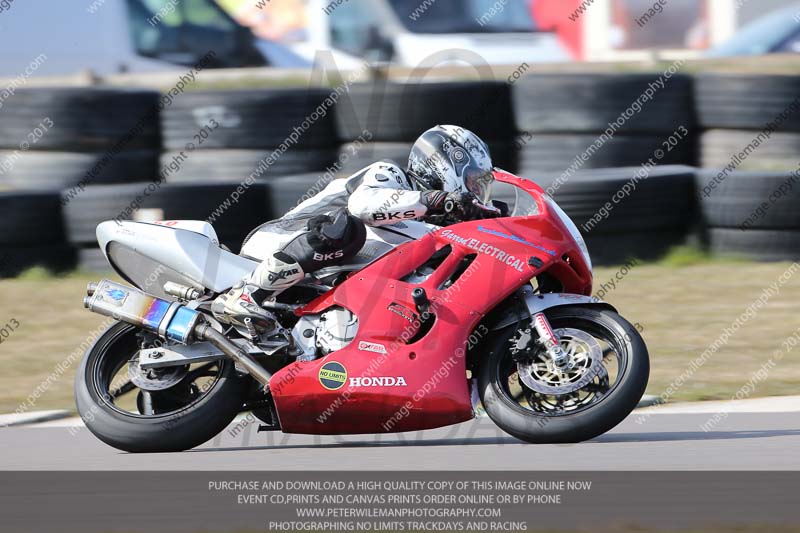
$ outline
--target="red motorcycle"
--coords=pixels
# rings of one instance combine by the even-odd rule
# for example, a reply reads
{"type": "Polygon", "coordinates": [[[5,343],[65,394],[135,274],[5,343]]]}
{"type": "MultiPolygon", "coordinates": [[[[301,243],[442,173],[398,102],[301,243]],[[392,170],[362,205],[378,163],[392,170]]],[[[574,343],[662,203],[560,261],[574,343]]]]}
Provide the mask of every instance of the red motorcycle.
{"type": "Polygon", "coordinates": [[[104,442],[127,451],[175,451],[194,447],[216,436],[242,411],[252,411],[268,429],[310,434],[356,434],[416,431],[465,422],[475,416],[474,398],[479,397],[489,417],[507,433],[530,443],[561,443],[588,440],[613,428],[635,408],[647,385],[649,369],[648,351],[637,330],[610,305],[591,297],[592,265],[584,241],[568,216],[535,183],[498,170],[495,179],[516,191],[511,215],[438,226],[415,222],[370,229],[365,251],[354,264],[323,269],[266,305],[276,318],[274,328],[263,333],[221,325],[210,315],[210,301],[254,268],[259,258],[234,255],[217,246],[212,228],[205,223],[172,221],[160,223],[106,222],[98,226],[98,239],[113,268],[139,290],[106,280],[89,286],[85,307],[117,319],[85,355],[75,383],[78,409],[90,430],[104,442]]]}

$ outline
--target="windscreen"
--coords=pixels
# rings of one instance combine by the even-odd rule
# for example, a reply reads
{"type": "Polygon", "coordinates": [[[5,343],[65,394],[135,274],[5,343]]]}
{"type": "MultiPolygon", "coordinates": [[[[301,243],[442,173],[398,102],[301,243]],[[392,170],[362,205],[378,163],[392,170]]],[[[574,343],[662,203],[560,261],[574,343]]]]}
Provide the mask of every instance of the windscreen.
{"type": "Polygon", "coordinates": [[[533,197],[523,189],[509,183],[503,182],[498,180],[494,180],[492,185],[491,194],[491,200],[503,202],[508,205],[510,216],[531,216],[540,214],[537,203],[533,197]]]}

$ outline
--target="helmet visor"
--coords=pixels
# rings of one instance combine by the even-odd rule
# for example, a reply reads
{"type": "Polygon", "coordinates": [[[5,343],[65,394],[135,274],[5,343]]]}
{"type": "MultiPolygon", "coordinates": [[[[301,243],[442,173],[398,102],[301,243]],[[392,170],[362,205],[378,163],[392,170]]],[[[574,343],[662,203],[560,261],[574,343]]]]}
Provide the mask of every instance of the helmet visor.
{"type": "Polygon", "coordinates": [[[468,191],[474,194],[481,203],[486,204],[490,201],[491,195],[491,187],[494,180],[493,171],[470,165],[464,170],[464,181],[468,191]]]}

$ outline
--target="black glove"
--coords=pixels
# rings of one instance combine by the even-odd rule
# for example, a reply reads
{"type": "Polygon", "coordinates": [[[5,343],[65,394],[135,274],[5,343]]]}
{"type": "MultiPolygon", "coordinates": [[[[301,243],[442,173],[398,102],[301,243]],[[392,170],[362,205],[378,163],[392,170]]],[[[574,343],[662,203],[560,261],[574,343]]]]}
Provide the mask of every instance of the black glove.
{"type": "Polygon", "coordinates": [[[443,191],[429,191],[423,194],[422,201],[428,208],[428,214],[442,214],[453,215],[462,220],[469,220],[478,217],[480,210],[474,203],[475,199],[473,193],[463,192],[455,192],[447,193],[443,191]]]}
{"type": "Polygon", "coordinates": [[[332,213],[314,216],[308,220],[307,225],[309,232],[308,240],[312,245],[319,246],[326,246],[332,248],[340,248],[349,239],[348,231],[350,228],[350,223],[348,215],[345,209],[340,209],[332,213]]]}
{"type": "Polygon", "coordinates": [[[444,203],[444,209],[445,213],[452,214],[463,220],[470,220],[478,217],[480,209],[475,204],[475,198],[473,194],[464,192],[453,192],[447,194],[444,203]]]}
{"type": "Polygon", "coordinates": [[[446,213],[453,213],[459,215],[465,219],[473,218],[477,213],[477,208],[474,204],[474,195],[468,193],[458,192],[454,192],[448,194],[444,204],[444,209],[446,213]]]}
{"type": "Polygon", "coordinates": [[[425,191],[421,196],[421,203],[426,206],[428,210],[428,214],[439,214],[444,213],[444,205],[448,195],[446,192],[437,190],[425,191]]]}
{"type": "Polygon", "coordinates": [[[496,200],[491,201],[492,206],[500,210],[500,214],[495,215],[501,217],[508,217],[511,211],[508,203],[502,201],[496,200]]]}

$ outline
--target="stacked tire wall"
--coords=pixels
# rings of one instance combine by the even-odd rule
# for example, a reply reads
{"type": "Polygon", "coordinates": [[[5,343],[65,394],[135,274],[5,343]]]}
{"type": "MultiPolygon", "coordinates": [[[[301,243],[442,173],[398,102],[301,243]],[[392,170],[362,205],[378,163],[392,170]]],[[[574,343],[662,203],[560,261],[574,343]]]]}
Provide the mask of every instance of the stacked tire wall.
{"type": "Polygon", "coordinates": [[[75,259],[81,252],[66,236],[71,221],[63,217],[61,189],[79,190],[100,184],[118,184],[152,180],[157,173],[160,144],[160,130],[157,111],[158,93],[151,91],[132,91],[105,89],[29,89],[18,91],[5,101],[0,113],[0,185],[3,189],[1,226],[4,237],[0,239],[0,254],[4,254],[5,260],[0,260],[0,273],[7,276],[17,274],[30,266],[39,265],[55,270],[67,270],[75,267],[75,259]]]}
{"type": "Polygon", "coordinates": [[[162,173],[169,182],[221,182],[240,183],[252,175],[256,181],[267,181],[272,178],[291,174],[322,171],[334,162],[338,145],[332,110],[325,101],[330,92],[322,89],[265,89],[232,91],[197,91],[181,95],[162,114],[164,145],[165,152],[162,156],[162,173]]]}
{"type": "Polygon", "coordinates": [[[712,252],[760,260],[792,260],[800,258],[800,141],[800,76],[761,76],[734,74],[699,74],[696,79],[695,98],[700,125],[703,129],[701,144],[703,170],[698,172],[696,186],[707,242],[712,252]]]}
{"type": "Polygon", "coordinates": [[[692,79],[682,74],[559,74],[533,74],[516,82],[512,94],[516,122],[519,174],[537,179],[573,219],[585,238],[593,259],[598,264],[617,263],[631,257],[654,260],[685,241],[694,221],[693,170],[689,165],[695,165],[695,118],[692,103],[692,79]]]}
{"type": "MultiPolygon", "coordinates": [[[[391,159],[404,166],[413,143],[421,133],[438,124],[454,124],[475,132],[489,145],[496,165],[514,171],[516,164],[512,148],[515,136],[510,86],[501,82],[466,82],[397,83],[376,81],[372,84],[352,85],[347,97],[336,107],[336,120],[341,140],[347,143],[367,134],[371,141],[363,145],[348,162],[344,172],[357,170],[379,159],[391,159]]],[[[345,144],[342,149],[353,153],[352,145],[345,144]]]]}
{"type": "MultiPolygon", "coordinates": [[[[698,232],[713,251],[769,260],[797,259],[800,225],[795,214],[800,180],[800,77],[700,74],[692,78],[679,74],[594,74],[535,73],[504,82],[452,81],[397,83],[380,79],[352,86],[334,97],[335,89],[265,89],[185,92],[167,102],[155,91],[105,89],[20,89],[0,107],[0,274],[7,277],[38,263],[56,270],[106,268],[105,261],[96,245],[94,227],[103,220],[199,219],[212,221],[223,243],[235,251],[252,228],[283,213],[321,190],[331,179],[347,175],[379,159],[391,159],[404,166],[412,143],[420,133],[436,124],[458,124],[475,132],[489,143],[495,164],[544,185],[582,230],[598,263],[619,262],[629,257],[654,258],[698,232]]],[[[500,198],[509,192],[498,186],[500,198]]]]}
{"type": "Polygon", "coordinates": [[[553,191],[553,196],[560,206],[573,220],[584,237],[595,264],[617,264],[631,258],[654,260],[664,255],[673,247],[685,243],[695,223],[694,181],[695,169],[687,166],[660,166],[649,171],[645,177],[641,167],[612,168],[578,172],[557,188],[558,175],[551,175],[539,180],[540,185],[553,191]]]}
{"type": "Polygon", "coordinates": [[[540,172],[561,172],[574,165],[580,169],[638,166],[652,159],[657,164],[695,165],[693,132],[695,125],[692,103],[692,79],[677,73],[668,78],[654,74],[536,74],[521,79],[513,87],[513,97],[517,128],[520,133],[519,171],[523,175],[534,175],[540,172]],[[682,135],[681,142],[663,147],[664,140],[676,134],[682,135]]]}

